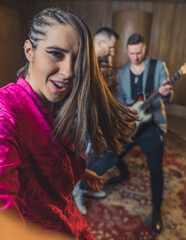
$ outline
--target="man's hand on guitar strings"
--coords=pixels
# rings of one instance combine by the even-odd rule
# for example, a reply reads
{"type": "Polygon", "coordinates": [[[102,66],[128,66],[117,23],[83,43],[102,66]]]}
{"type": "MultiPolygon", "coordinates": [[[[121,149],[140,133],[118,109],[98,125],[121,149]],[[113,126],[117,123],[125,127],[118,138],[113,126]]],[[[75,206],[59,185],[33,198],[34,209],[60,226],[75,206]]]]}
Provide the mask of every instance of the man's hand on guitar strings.
{"type": "Polygon", "coordinates": [[[168,82],[169,81],[165,80],[164,79],[163,84],[159,89],[160,90],[158,90],[161,95],[165,97],[171,93],[172,87],[168,82]]]}

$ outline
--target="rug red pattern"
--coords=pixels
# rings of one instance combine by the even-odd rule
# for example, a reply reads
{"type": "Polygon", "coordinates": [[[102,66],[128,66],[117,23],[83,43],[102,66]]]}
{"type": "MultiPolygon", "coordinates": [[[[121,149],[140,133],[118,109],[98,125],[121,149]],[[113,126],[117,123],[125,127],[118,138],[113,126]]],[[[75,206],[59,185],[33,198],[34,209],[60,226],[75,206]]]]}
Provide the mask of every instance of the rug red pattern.
{"type": "Polygon", "coordinates": [[[158,236],[153,233],[150,227],[152,206],[151,207],[150,176],[146,164],[145,157],[139,149],[133,149],[128,155],[126,159],[129,169],[131,177],[128,182],[114,185],[109,185],[105,186],[105,190],[108,194],[107,198],[100,200],[90,199],[86,201],[88,210],[87,221],[96,239],[97,240],[169,240],[186,240],[186,159],[186,143],[179,140],[172,135],[168,134],[165,138],[165,151],[163,163],[164,165],[164,177],[165,181],[164,186],[164,199],[162,209],[162,216],[164,224],[164,231],[158,236]]]}

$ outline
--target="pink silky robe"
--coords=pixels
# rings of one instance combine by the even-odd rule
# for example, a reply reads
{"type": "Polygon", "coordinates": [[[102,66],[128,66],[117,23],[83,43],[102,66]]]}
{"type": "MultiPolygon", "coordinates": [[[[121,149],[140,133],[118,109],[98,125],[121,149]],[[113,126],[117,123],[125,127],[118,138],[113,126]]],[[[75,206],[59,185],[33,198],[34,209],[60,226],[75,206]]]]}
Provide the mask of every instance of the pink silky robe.
{"type": "Polygon", "coordinates": [[[52,114],[48,111],[40,101],[30,86],[23,78],[19,78],[17,83],[12,83],[0,89],[0,208],[3,210],[12,209],[21,216],[28,222],[34,223],[46,229],[51,229],[63,232],[71,235],[83,240],[90,240],[94,238],[87,225],[86,221],[76,207],[72,198],[71,193],[75,185],[82,175],[85,168],[85,161],[74,158],[73,145],[69,146],[68,138],[62,146],[59,141],[51,137],[52,131],[51,127],[54,121],[52,114]]]}

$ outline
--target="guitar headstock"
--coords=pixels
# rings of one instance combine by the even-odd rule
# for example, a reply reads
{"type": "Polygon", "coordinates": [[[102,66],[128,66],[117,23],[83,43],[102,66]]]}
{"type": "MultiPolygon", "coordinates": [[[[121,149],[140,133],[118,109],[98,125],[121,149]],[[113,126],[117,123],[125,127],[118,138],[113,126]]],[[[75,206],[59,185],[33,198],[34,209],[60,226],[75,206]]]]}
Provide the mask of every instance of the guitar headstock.
{"type": "Polygon", "coordinates": [[[181,66],[180,70],[178,71],[181,71],[182,75],[186,74],[186,61],[185,64],[181,66]]]}

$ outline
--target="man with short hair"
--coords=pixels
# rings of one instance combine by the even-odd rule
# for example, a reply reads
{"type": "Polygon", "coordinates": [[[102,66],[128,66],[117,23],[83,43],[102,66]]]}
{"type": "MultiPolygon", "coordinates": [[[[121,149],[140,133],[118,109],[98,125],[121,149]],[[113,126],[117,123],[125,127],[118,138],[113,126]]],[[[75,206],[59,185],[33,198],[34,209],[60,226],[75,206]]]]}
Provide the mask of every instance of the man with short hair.
{"type": "MultiPolygon", "coordinates": [[[[127,45],[127,50],[129,61],[121,67],[118,72],[119,82],[118,86],[119,94],[118,96],[121,102],[130,106],[136,100],[140,93],[144,93],[147,95],[151,95],[154,91],[158,91],[159,95],[150,103],[149,107],[153,117],[146,122],[142,122],[137,132],[133,137],[133,142],[127,146],[126,151],[119,157],[123,158],[134,145],[140,146],[143,152],[146,156],[151,178],[151,187],[153,211],[152,218],[152,228],[155,233],[160,233],[163,226],[161,216],[161,209],[163,193],[163,173],[162,164],[164,143],[163,136],[167,129],[167,125],[164,102],[171,99],[172,91],[172,87],[167,83],[168,73],[165,64],[161,61],[150,59],[146,57],[146,45],[143,38],[140,34],[133,34],[128,38],[127,45]]],[[[139,117],[140,112],[138,108],[136,109],[132,105],[131,110],[135,112],[136,111],[139,117]]],[[[142,119],[142,115],[141,115],[137,122],[138,124],[142,119]]]]}
{"type": "Polygon", "coordinates": [[[109,56],[113,57],[115,53],[115,47],[116,43],[119,38],[119,36],[112,28],[106,27],[102,27],[104,28],[100,28],[94,35],[94,43],[96,55],[99,62],[99,58],[107,56],[107,57],[109,56]]]}

